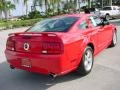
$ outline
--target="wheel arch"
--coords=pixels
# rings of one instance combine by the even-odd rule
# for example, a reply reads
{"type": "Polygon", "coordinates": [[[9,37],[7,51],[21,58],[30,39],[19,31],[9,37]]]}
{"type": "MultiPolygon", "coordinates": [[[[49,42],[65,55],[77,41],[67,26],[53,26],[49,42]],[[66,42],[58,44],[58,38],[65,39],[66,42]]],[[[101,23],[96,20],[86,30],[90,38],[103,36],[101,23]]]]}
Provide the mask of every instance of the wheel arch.
{"type": "Polygon", "coordinates": [[[106,13],[106,15],[111,15],[108,13],[106,13]]]}
{"type": "Polygon", "coordinates": [[[116,28],[114,29],[115,33],[117,33],[117,29],[116,28]]]}
{"type": "Polygon", "coordinates": [[[92,49],[94,54],[95,48],[94,46],[93,43],[88,43],[87,46],[90,46],[92,49]]]}

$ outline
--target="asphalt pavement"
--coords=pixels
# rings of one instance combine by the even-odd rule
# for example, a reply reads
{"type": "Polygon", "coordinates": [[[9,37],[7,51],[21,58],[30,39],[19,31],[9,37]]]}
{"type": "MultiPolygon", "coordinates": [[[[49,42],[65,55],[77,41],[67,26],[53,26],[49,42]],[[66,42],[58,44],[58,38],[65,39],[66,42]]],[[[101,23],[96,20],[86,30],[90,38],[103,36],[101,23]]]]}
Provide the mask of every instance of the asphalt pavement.
{"type": "Polygon", "coordinates": [[[108,48],[104,50],[99,54],[95,57],[94,66],[91,73],[86,76],[82,77],[78,74],[74,72],[68,74],[63,76],[58,77],[53,80],[51,77],[44,75],[33,73],[27,72],[22,70],[14,69],[16,70],[11,70],[6,62],[6,59],[4,55],[5,44],[8,32],[9,33],[19,31],[23,31],[27,28],[14,29],[14,30],[1,31],[0,34],[0,73],[0,90],[120,90],[120,26],[117,27],[118,31],[118,42],[115,48],[108,48]]]}

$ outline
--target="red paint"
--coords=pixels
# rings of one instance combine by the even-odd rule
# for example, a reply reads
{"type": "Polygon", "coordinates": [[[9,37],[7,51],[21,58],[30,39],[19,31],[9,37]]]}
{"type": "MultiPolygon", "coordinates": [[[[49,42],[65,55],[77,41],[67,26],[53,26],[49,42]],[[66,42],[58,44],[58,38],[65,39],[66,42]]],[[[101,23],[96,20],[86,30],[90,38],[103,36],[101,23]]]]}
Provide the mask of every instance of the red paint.
{"type": "Polygon", "coordinates": [[[10,34],[7,43],[5,53],[7,60],[9,63],[11,65],[16,68],[26,70],[31,72],[35,72],[45,74],[53,73],[58,75],[62,75],[67,73],[77,68],[81,60],[82,55],[84,50],[88,44],[92,44],[94,48],[94,55],[95,55],[108,46],[111,42],[113,33],[116,27],[110,24],[105,26],[92,27],[90,23],[89,22],[88,17],[91,15],[79,14],[75,14],[73,15],[63,15],[66,16],[78,16],[80,17],[78,21],[67,31],[69,32],[55,32],[35,33],[26,32],[20,33],[16,33],[10,34]],[[81,30],[77,27],[79,23],[81,23],[84,19],[87,23],[89,27],[85,30],[81,30]],[[29,45],[29,50],[25,50],[24,47],[25,43],[28,43],[29,45]],[[28,67],[23,65],[24,64],[28,65],[28,67]]]}

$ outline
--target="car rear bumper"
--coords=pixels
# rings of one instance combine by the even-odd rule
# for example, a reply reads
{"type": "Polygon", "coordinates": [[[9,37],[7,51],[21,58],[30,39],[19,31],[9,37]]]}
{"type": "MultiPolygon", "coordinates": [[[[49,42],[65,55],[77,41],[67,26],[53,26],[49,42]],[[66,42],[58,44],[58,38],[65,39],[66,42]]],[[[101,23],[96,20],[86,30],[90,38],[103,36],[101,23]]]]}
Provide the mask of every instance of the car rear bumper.
{"type": "Polygon", "coordinates": [[[61,63],[63,59],[62,56],[63,55],[42,55],[38,54],[22,53],[12,51],[6,50],[5,53],[8,63],[12,66],[19,69],[25,70],[30,72],[34,72],[44,74],[49,74],[53,73],[51,74],[61,75],[66,73],[72,70],[65,70],[62,65],[61,63]],[[30,67],[24,65],[24,67],[21,63],[23,59],[24,61],[24,59],[28,59],[30,63],[30,67]]]}

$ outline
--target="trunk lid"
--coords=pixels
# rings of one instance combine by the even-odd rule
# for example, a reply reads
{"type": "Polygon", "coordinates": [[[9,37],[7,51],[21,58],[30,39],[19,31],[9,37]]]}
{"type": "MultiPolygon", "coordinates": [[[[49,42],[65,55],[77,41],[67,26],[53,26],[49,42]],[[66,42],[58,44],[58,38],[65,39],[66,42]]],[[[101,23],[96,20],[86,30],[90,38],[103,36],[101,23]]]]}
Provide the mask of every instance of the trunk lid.
{"type": "Polygon", "coordinates": [[[28,53],[32,53],[47,54],[61,54],[63,51],[63,43],[62,41],[56,34],[52,33],[31,33],[25,32],[27,33],[19,33],[11,34],[8,36],[12,37],[12,38],[15,43],[15,47],[14,47],[16,52],[28,53]]]}

